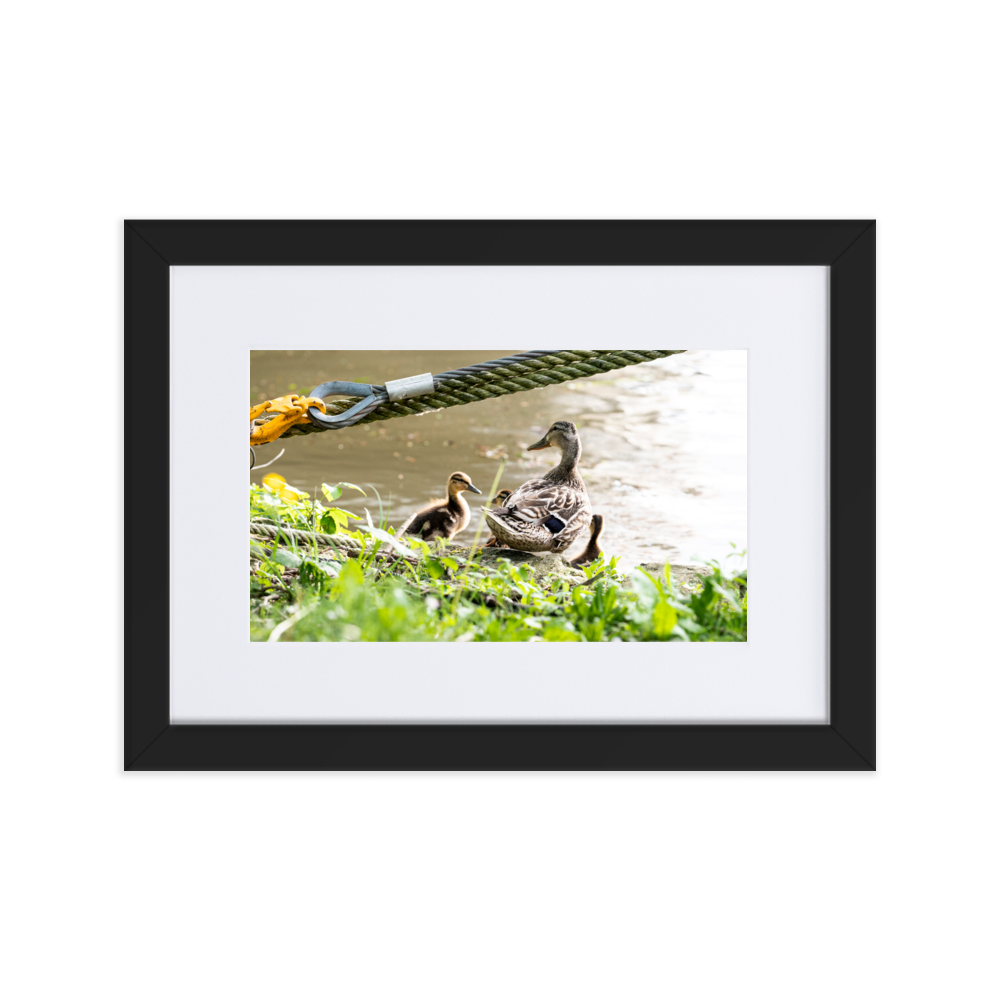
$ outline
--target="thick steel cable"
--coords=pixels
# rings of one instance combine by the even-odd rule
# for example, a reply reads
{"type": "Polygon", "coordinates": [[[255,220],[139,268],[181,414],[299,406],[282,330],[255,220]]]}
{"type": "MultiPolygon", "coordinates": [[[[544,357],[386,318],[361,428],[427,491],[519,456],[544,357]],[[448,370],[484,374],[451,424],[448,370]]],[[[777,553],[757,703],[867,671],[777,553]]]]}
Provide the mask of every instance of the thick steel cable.
{"type": "MultiPolygon", "coordinates": [[[[379,401],[372,400],[374,409],[360,416],[356,423],[365,423],[418,414],[558,384],[576,379],[604,373],[683,352],[683,350],[658,350],[578,351],[532,351],[434,375],[434,392],[399,402],[389,402],[383,386],[372,386],[379,401]]],[[[347,400],[334,400],[326,404],[327,415],[337,415],[356,405],[358,396],[347,400]]],[[[291,427],[283,437],[319,432],[328,428],[299,424],[291,427]]]]}

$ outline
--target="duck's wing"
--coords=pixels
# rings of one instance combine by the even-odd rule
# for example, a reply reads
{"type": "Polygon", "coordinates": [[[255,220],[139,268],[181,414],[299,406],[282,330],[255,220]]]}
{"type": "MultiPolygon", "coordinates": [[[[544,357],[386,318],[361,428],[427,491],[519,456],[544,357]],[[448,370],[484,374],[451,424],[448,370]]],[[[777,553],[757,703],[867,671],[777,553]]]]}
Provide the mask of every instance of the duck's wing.
{"type": "Polygon", "coordinates": [[[525,484],[509,497],[501,512],[527,523],[541,524],[553,515],[568,523],[586,507],[589,513],[589,502],[585,494],[574,488],[564,485],[553,484],[544,480],[534,480],[525,484]]]}
{"type": "Polygon", "coordinates": [[[539,477],[539,479],[529,480],[525,482],[508,496],[504,506],[514,505],[519,501],[524,500],[541,490],[553,485],[548,481],[539,477]]]}

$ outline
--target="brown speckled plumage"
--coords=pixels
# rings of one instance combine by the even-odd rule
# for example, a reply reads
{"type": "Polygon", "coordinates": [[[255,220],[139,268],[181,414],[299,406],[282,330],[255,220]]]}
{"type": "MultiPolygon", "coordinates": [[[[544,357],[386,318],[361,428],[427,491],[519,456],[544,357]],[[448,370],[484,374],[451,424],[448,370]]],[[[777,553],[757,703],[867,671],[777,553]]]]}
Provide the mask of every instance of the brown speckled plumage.
{"type": "Polygon", "coordinates": [[[526,449],[530,451],[555,446],[563,452],[558,465],[543,477],[527,481],[508,497],[504,506],[496,511],[484,511],[487,521],[499,543],[521,551],[543,551],[564,552],[590,523],[591,511],[586,489],[578,472],[578,464],[582,449],[576,425],[568,421],[556,421],[541,440],[526,449]]]}
{"type": "Polygon", "coordinates": [[[415,535],[427,541],[437,538],[449,540],[468,524],[470,514],[469,506],[460,494],[465,491],[481,494],[480,490],[473,485],[468,475],[462,472],[455,472],[449,478],[447,486],[447,499],[433,501],[426,507],[413,514],[400,528],[400,533],[415,535]]]}
{"type": "MultiPolygon", "coordinates": [[[[511,495],[513,491],[508,489],[498,490],[498,494],[490,501],[491,505],[502,507],[505,505],[506,501],[511,495]]],[[[500,547],[500,543],[497,540],[496,536],[491,533],[491,536],[485,547],[500,547]]]]}

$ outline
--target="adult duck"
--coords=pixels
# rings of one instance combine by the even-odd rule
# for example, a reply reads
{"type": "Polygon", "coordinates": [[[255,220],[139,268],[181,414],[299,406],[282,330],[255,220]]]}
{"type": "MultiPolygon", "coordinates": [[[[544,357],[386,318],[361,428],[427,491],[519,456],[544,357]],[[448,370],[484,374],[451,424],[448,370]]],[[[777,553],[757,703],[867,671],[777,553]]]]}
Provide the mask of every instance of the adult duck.
{"type": "Polygon", "coordinates": [[[414,513],[400,528],[401,533],[416,535],[427,541],[437,538],[448,540],[468,525],[470,514],[469,506],[461,495],[465,490],[479,495],[483,492],[472,484],[470,477],[463,472],[455,471],[449,478],[447,485],[447,499],[432,501],[430,505],[414,513]]]}
{"type": "Polygon", "coordinates": [[[589,499],[578,469],[582,448],[576,425],[568,421],[555,421],[541,440],[526,449],[531,452],[554,446],[562,451],[560,463],[542,478],[527,481],[507,498],[504,506],[495,510],[483,510],[488,523],[499,543],[514,549],[535,552],[544,551],[563,552],[591,522],[591,509],[589,499]]]}

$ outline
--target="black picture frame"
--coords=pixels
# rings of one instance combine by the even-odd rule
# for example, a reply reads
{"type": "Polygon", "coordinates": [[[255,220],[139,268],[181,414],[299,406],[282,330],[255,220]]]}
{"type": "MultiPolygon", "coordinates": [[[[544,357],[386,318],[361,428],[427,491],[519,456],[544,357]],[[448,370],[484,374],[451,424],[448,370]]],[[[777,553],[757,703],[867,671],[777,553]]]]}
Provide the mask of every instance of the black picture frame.
{"type": "Polygon", "coordinates": [[[830,267],[829,401],[829,672],[831,717],[829,725],[524,724],[512,725],[172,725],[169,718],[169,577],[149,573],[149,541],[133,512],[142,509],[142,521],[160,523],[165,552],[169,544],[169,500],[163,485],[164,456],[169,454],[169,419],[125,422],[125,607],[124,768],[134,770],[875,770],[874,378],[875,316],[875,223],[870,221],[125,221],[125,413],[142,412],[152,400],[169,400],[169,268],[173,265],[823,265],[830,267]]]}

